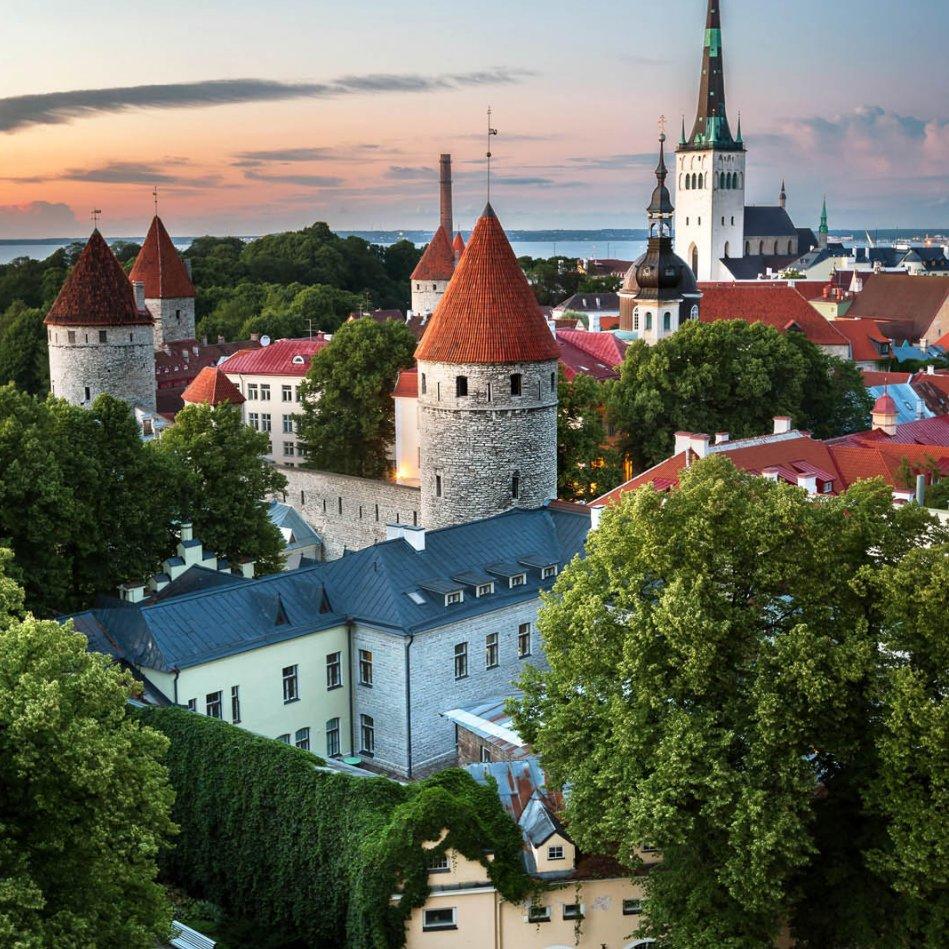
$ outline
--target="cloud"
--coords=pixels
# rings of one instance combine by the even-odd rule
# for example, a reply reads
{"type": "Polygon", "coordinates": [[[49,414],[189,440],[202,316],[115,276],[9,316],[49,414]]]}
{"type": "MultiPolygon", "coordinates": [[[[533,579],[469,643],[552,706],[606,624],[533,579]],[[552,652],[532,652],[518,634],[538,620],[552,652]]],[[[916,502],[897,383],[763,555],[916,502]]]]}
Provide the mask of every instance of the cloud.
{"type": "Polygon", "coordinates": [[[658,152],[645,152],[643,153],[617,154],[609,156],[599,156],[575,157],[566,159],[573,165],[592,170],[625,170],[631,167],[638,167],[651,166],[658,163],[658,152]]]}
{"type": "Polygon", "coordinates": [[[344,160],[366,155],[373,156],[379,154],[381,146],[377,144],[359,144],[350,146],[330,147],[292,147],[276,149],[239,152],[233,158],[232,164],[236,167],[257,167],[267,164],[302,163],[312,163],[344,160]]]}
{"type": "Polygon", "coordinates": [[[438,170],[432,166],[425,165],[419,166],[394,166],[389,167],[385,174],[385,177],[393,180],[404,181],[424,181],[433,180],[437,178],[439,174],[438,170]]]}
{"type": "Polygon", "coordinates": [[[66,204],[35,201],[21,205],[0,205],[0,235],[5,235],[25,238],[60,237],[76,234],[82,229],[73,212],[66,204]]]}
{"type": "Polygon", "coordinates": [[[305,187],[324,188],[335,188],[343,183],[344,179],[340,177],[302,174],[266,174],[253,170],[247,170],[244,174],[245,179],[274,184],[287,184],[305,187]]]}
{"type": "Polygon", "coordinates": [[[492,176],[492,185],[509,186],[540,187],[546,188],[551,187],[576,187],[582,185],[582,182],[572,181],[558,181],[554,179],[546,177],[509,175],[511,176],[492,176]]]}
{"type": "Polygon", "coordinates": [[[294,83],[252,78],[90,89],[17,96],[0,99],[0,132],[12,132],[33,126],[62,124],[101,114],[122,112],[135,109],[159,109],[192,108],[230,104],[310,98],[332,98],[355,94],[415,93],[457,89],[474,86],[503,85],[519,82],[533,74],[525,70],[498,68],[484,71],[428,76],[417,74],[369,74],[361,76],[348,76],[322,83],[294,83]]]}
{"type": "Polygon", "coordinates": [[[96,167],[67,169],[54,174],[19,177],[9,177],[1,180],[19,183],[42,183],[52,181],[68,181],[124,185],[171,185],[179,187],[210,187],[218,184],[220,180],[219,176],[214,175],[202,177],[183,177],[170,171],[169,167],[187,164],[185,159],[167,159],[160,165],[156,163],[115,161],[96,167]]]}

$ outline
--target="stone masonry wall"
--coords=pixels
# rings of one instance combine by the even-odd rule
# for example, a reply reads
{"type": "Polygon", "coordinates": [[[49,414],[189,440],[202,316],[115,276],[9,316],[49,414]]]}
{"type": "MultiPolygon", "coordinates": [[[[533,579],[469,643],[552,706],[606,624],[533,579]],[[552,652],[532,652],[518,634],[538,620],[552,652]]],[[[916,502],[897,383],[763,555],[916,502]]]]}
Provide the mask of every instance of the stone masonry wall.
{"type": "Polygon", "coordinates": [[[195,339],[195,298],[175,298],[173,299],[145,299],[145,307],[155,320],[155,349],[161,349],[165,342],[195,339]]]}
{"type": "Polygon", "coordinates": [[[412,280],[411,285],[411,306],[414,313],[422,316],[432,314],[447,289],[448,281],[418,281],[412,280]]]}
{"type": "Polygon", "coordinates": [[[76,405],[90,405],[100,393],[106,393],[129,404],[154,412],[156,407],[155,356],[152,325],[116,326],[79,326],[67,327],[54,325],[47,327],[51,386],[53,394],[76,405]],[[100,332],[105,332],[106,340],[100,341],[100,332]]]}
{"type": "Polygon", "coordinates": [[[323,539],[325,560],[340,558],[346,550],[360,549],[386,540],[386,525],[398,523],[416,525],[420,523],[420,493],[417,487],[302,468],[279,467],[288,481],[284,500],[296,509],[323,539]]]}
{"type": "Polygon", "coordinates": [[[492,365],[461,365],[419,362],[419,399],[421,506],[422,524],[429,529],[448,526],[497,514],[513,507],[536,508],[557,496],[557,417],[556,362],[492,365]],[[521,395],[512,395],[511,378],[515,373],[521,376],[521,395]],[[467,378],[467,395],[456,396],[458,376],[467,378]],[[519,483],[518,498],[513,498],[513,479],[516,471],[519,483]]]}

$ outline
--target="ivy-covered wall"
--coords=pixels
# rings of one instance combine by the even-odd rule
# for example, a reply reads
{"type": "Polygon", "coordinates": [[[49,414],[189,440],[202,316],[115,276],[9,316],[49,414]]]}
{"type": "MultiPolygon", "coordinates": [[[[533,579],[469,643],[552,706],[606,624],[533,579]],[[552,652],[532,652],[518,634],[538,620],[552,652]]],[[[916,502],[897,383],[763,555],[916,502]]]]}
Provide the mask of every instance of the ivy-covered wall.
{"type": "Polygon", "coordinates": [[[224,722],[174,708],[148,708],[135,713],[172,740],[167,762],[177,796],[173,816],[181,829],[173,849],[163,856],[163,873],[191,894],[214,901],[231,913],[253,921],[288,945],[376,949],[404,945],[404,920],[428,895],[426,859],[449,848],[484,864],[488,876],[507,900],[523,900],[532,886],[521,865],[521,836],[491,788],[479,785],[464,771],[452,769],[406,787],[383,778],[365,779],[313,770],[322,761],[312,754],[247,732],[224,722]],[[422,841],[438,839],[444,829],[448,833],[435,851],[422,851],[422,841]],[[390,896],[401,888],[404,895],[399,904],[391,905],[390,896]],[[494,860],[487,862],[484,852],[493,850],[494,860]]]}

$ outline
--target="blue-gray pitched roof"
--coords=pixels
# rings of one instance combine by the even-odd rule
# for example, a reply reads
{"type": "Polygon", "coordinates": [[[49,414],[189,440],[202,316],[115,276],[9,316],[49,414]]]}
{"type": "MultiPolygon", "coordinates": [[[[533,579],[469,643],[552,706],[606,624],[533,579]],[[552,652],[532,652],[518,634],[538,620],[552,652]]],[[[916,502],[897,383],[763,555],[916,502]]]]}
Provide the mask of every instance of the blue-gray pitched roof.
{"type": "Polygon", "coordinates": [[[284,538],[286,552],[291,552],[311,546],[317,546],[321,545],[321,539],[317,532],[312,528],[294,508],[287,504],[271,500],[268,510],[268,516],[270,520],[281,532],[284,538]]]}
{"type": "Polygon", "coordinates": [[[798,237],[798,232],[785,209],[778,206],[746,206],[744,210],[744,231],[746,238],[761,237],[798,237]]]}
{"type": "Polygon", "coordinates": [[[245,580],[144,604],[117,603],[72,617],[94,647],[126,659],[138,666],[164,670],[183,668],[315,632],[351,619],[402,634],[411,634],[535,598],[541,589],[550,589],[555,579],[540,580],[539,572],[527,570],[527,583],[513,589],[498,583],[494,593],[479,597],[465,596],[462,603],[445,606],[444,597],[426,592],[422,586],[472,571],[483,573],[487,565],[500,559],[515,563],[523,556],[534,556],[564,565],[581,552],[590,524],[588,512],[555,506],[541,509],[512,511],[480,521],[426,533],[426,550],[418,551],[401,538],[348,554],[341,559],[253,580],[245,580]]]}

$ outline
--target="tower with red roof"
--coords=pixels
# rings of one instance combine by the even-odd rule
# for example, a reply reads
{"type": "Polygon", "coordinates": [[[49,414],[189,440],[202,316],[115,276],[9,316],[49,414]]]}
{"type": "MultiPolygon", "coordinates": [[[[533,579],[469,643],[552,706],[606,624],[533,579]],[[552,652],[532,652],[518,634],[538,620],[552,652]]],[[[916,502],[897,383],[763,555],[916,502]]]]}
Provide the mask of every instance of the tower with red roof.
{"type": "Polygon", "coordinates": [[[45,319],[47,327],[51,390],[54,395],[77,405],[89,406],[100,393],[107,393],[137,408],[154,413],[156,405],[154,322],[141,297],[137,299],[127,275],[99,231],[95,229],[45,319]]]}
{"type": "Polygon", "coordinates": [[[155,321],[155,347],[160,350],[165,342],[195,339],[195,291],[188,269],[176,249],[161,219],[156,215],[152,220],[146,239],[129,275],[133,284],[140,282],[144,285],[145,304],[155,321]]]}
{"type": "Polygon", "coordinates": [[[560,350],[545,321],[494,210],[488,205],[475,227],[461,260],[415,354],[418,364],[421,515],[424,527],[438,528],[493,515],[514,507],[539,508],[557,495],[557,362],[560,350]]]}
{"type": "Polygon", "coordinates": [[[411,306],[414,313],[423,317],[431,316],[446,290],[460,256],[453,244],[452,184],[451,179],[451,156],[443,153],[440,157],[440,223],[411,277],[411,306]]]}

